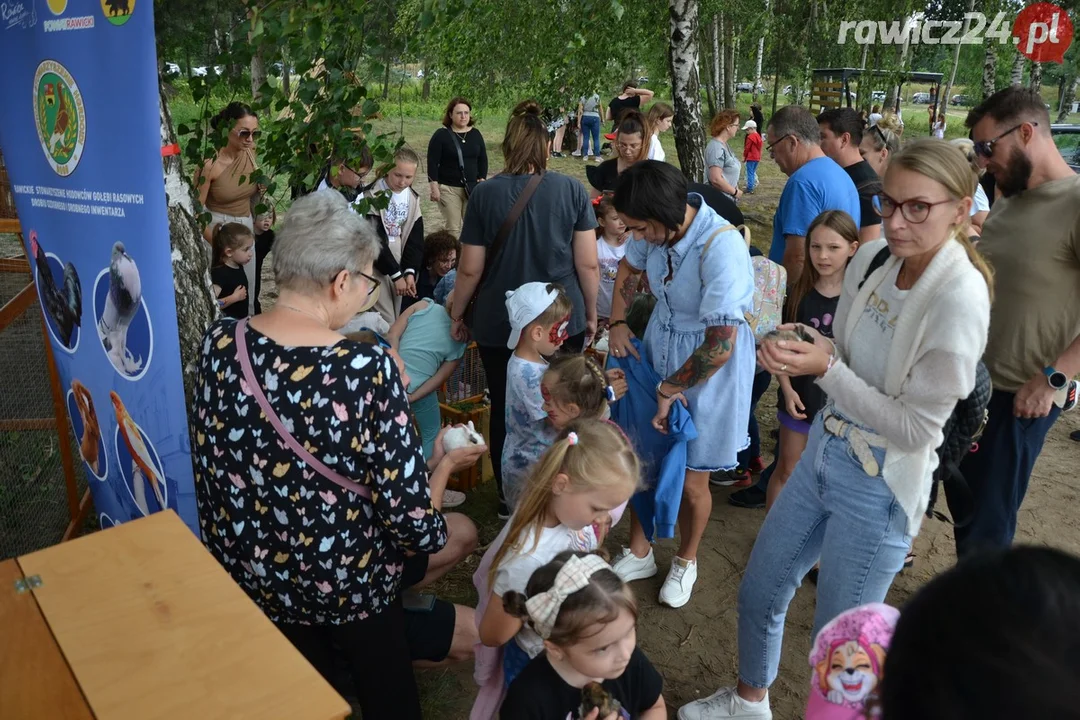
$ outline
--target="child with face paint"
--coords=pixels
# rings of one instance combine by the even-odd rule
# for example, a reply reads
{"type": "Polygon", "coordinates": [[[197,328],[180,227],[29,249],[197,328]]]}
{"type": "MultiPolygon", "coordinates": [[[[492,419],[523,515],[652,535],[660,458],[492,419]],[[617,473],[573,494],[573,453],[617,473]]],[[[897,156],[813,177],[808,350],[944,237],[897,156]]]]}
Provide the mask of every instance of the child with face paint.
{"type": "Polygon", "coordinates": [[[553,443],[557,432],[548,421],[541,390],[542,380],[549,367],[545,358],[553,355],[568,337],[568,327],[572,308],[570,300],[560,285],[532,281],[507,294],[506,301],[511,328],[508,344],[514,351],[507,367],[506,402],[506,438],[501,461],[505,501],[512,510],[528,470],[553,443]]]}

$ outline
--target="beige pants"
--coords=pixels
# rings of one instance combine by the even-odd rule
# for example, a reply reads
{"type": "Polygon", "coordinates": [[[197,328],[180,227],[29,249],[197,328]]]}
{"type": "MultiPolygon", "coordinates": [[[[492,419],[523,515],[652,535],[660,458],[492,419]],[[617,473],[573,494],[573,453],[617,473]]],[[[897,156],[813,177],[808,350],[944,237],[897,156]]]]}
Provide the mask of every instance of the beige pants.
{"type": "Polygon", "coordinates": [[[463,218],[468,203],[468,199],[464,188],[439,184],[440,200],[438,204],[444,221],[444,229],[456,237],[460,236],[463,218]]]}
{"type": "MultiPolygon", "coordinates": [[[[248,287],[249,291],[247,300],[248,304],[248,315],[251,316],[255,314],[255,302],[257,298],[256,269],[256,261],[253,256],[252,260],[243,266],[248,283],[248,287]]],[[[212,219],[212,226],[220,223],[224,224],[233,222],[242,224],[253,232],[253,220],[250,215],[242,217],[222,214],[217,212],[211,211],[212,219]]]]}

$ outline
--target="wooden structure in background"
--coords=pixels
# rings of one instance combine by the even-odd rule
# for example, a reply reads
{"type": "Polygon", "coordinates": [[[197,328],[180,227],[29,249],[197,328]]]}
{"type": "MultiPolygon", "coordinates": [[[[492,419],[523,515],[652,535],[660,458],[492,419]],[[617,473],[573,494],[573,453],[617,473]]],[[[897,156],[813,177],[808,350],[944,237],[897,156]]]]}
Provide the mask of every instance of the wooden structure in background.
{"type": "Polygon", "coordinates": [[[303,720],[338,720],[349,715],[350,707],[263,614],[171,509],[0,564],[0,624],[6,635],[0,646],[0,706],[5,720],[60,718],[75,720],[265,720],[270,717],[303,720]]]}
{"type": "Polygon", "coordinates": [[[867,84],[865,92],[859,81],[861,77],[881,78],[884,84],[879,89],[885,87],[900,78],[897,90],[897,103],[894,111],[899,111],[903,85],[908,82],[924,82],[940,87],[943,73],[915,72],[899,73],[875,70],[863,70],[856,68],[827,68],[812,70],[812,85],[808,104],[810,111],[816,115],[823,110],[842,107],[868,107],[876,103],[885,106],[883,102],[875,103],[868,96],[872,88],[867,84]],[[856,99],[862,102],[856,104],[852,97],[851,81],[855,80],[858,89],[856,99]]]}

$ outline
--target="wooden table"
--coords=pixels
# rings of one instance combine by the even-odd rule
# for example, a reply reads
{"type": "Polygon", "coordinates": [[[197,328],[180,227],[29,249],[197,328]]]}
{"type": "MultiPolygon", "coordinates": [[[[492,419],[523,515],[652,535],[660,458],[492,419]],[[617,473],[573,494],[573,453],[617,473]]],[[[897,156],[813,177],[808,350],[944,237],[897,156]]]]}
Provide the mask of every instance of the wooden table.
{"type": "Polygon", "coordinates": [[[162,512],[0,564],[0,718],[10,720],[62,718],[68,720],[236,719],[331,720],[347,717],[351,709],[252,602],[172,511],[162,512]]]}

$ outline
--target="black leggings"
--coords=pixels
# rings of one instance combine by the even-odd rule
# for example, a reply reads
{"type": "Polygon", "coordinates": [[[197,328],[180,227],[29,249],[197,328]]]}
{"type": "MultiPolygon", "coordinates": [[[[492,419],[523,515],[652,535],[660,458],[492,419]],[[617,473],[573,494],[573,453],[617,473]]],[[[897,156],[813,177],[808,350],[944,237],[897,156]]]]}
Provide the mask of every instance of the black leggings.
{"type": "MultiPolygon", "coordinates": [[[[504,500],[501,461],[506,434],[505,419],[506,397],[506,375],[507,365],[513,352],[504,345],[496,347],[478,345],[479,356],[484,369],[491,405],[489,425],[489,445],[497,488],[500,501],[504,500]]],[[[562,352],[579,353],[584,349],[585,332],[569,337],[562,347],[562,352]]]]}
{"type": "Polygon", "coordinates": [[[336,685],[338,666],[335,658],[343,656],[349,668],[364,720],[388,720],[395,719],[422,720],[418,691],[411,663],[404,622],[404,612],[399,602],[364,620],[340,625],[305,625],[281,623],[276,626],[331,685],[336,685]]]}

